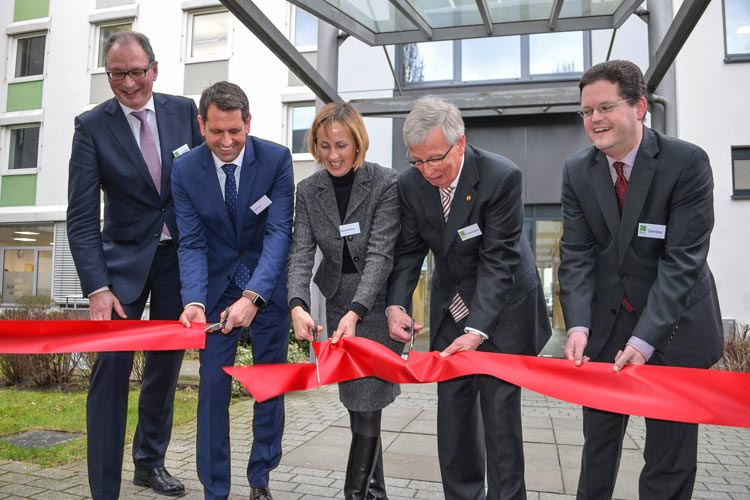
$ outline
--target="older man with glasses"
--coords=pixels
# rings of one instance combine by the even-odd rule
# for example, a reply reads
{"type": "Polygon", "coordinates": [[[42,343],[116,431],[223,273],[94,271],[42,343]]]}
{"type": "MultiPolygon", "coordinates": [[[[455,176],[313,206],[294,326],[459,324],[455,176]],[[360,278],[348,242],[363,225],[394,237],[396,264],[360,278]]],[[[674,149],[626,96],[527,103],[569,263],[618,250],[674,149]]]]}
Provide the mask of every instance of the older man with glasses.
{"type": "MultiPolygon", "coordinates": [[[[406,161],[414,167],[399,175],[398,193],[402,211],[400,232],[387,297],[390,337],[403,342],[409,341],[412,320],[407,311],[427,253],[431,249],[435,258],[430,307],[430,349],[442,351],[443,356],[471,350],[500,353],[537,355],[551,334],[542,288],[534,258],[523,230],[522,178],[520,170],[508,159],[467,144],[460,112],[453,104],[438,97],[428,96],[418,99],[405,121],[403,136],[411,158],[406,161]]],[[[526,498],[519,387],[490,376],[478,375],[438,383],[438,454],[446,500],[521,500],[526,498]]]]}
{"type": "MultiPolygon", "coordinates": [[[[178,234],[170,183],[172,160],[202,142],[193,101],[182,97],[153,93],[153,86],[158,74],[158,65],[148,38],[137,32],[117,32],[105,44],[105,66],[113,98],[76,118],[69,172],[68,238],[83,292],[89,299],[91,320],[140,319],[150,296],[150,319],[178,320],[182,310],[177,253],[178,234]],[[100,223],[100,190],[104,192],[104,225],[100,223]]],[[[88,469],[92,498],[109,500],[119,498],[128,401],[129,383],[133,362],[133,352],[98,353],[91,374],[87,405],[88,469]]],[[[134,483],[165,495],[182,495],[185,487],[164,468],[164,458],[171,434],[174,395],[183,355],[183,351],[154,351],[145,353],[146,362],[138,409],[138,420],[133,443],[134,483]]]]}

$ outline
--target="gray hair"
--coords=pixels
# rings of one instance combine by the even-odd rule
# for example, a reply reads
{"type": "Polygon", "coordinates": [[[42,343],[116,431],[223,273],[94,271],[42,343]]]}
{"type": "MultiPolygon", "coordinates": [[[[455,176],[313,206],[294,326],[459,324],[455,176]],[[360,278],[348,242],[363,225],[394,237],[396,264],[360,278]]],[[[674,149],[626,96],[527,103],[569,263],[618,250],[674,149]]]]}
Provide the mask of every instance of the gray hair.
{"type": "Polygon", "coordinates": [[[440,128],[449,144],[455,144],[465,131],[464,123],[459,110],[454,104],[440,97],[428,95],[419,98],[414,104],[404,123],[403,138],[407,148],[423,144],[427,136],[434,128],[440,128]]]}
{"type": "Polygon", "coordinates": [[[147,36],[139,32],[131,31],[119,31],[111,34],[106,41],[103,49],[105,56],[105,66],[107,63],[107,57],[110,51],[115,44],[120,44],[125,45],[131,43],[137,43],[144,51],[147,57],[149,64],[153,65],[155,61],[155,55],[149,40],[147,36]]]}

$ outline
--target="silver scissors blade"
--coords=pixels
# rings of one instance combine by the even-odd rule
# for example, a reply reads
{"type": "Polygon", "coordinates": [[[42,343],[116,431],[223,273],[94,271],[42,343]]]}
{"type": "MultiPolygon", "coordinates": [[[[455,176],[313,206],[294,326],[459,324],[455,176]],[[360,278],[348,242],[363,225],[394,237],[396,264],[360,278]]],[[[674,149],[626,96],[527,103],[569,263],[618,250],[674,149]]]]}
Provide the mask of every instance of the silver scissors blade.
{"type": "Polygon", "coordinates": [[[411,337],[410,338],[409,349],[407,353],[406,365],[408,365],[410,355],[413,350],[415,338],[415,320],[412,318],[411,320],[410,329],[409,329],[411,337]]]}
{"type": "MultiPolygon", "coordinates": [[[[310,356],[315,365],[316,371],[317,381],[320,385],[320,375],[318,359],[313,348],[312,343],[310,346],[310,356]]],[[[317,322],[314,322],[314,326],[313,328],[312,335],[313,341],[318,342],[319,340],[319,326],[317,322]]]]}
{"type": "Polygon", "coordinates": [[[219,322],[207,325],[204,331],[206,334],[213,333],[218,331],[222,332],[226,324],[228,317],[229,310],[229,306],[223,313],[223,318],[219,322]]]}

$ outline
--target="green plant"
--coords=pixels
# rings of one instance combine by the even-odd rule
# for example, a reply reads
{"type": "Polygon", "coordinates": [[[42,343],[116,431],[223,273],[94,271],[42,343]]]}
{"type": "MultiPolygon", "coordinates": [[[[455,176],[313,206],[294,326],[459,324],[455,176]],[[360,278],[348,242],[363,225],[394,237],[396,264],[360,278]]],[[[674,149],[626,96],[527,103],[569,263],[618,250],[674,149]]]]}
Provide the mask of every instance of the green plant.
{"type": "Polygon", "coordinates": [[[724,353],[723,357],[715,366],[715,368],[726,371],[745,372],[750,372],[750,325],[737,322],[735,326],[735,330],[729,338],[725,340],[724,353]]]}

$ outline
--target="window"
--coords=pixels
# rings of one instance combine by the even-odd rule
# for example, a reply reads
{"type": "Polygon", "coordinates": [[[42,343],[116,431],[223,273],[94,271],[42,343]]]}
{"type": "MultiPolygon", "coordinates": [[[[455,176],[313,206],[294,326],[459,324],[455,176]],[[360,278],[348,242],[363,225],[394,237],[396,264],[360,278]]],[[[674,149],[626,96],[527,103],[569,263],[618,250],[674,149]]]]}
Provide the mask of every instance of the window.
{"type": "Polygon", "coordinates": [[[314,119],[316,111],[314,104],[310,103],[289,104],[288,120],[289,130],[287,144],[293,154],[309,153],[307,148],[306,135],[314,119]]]}
{"type": "Polygon", "coordinates": [[[113,33],[123,31],[132,31],[132,21],[123,22],[121,21],[116,24],[101,25],[97,26],[97,68],[105,68],[105,60],[104,47],[106,42],[113,33]]]}
{"type": "Polygon", "coordinates": [[[38,166],[38,158],[40,131],[40,124],[34,124],[30,125],[23,125],[10,128],[10,142],[8,168],[9,170],[26,169],[36,169],[38,166]]]}
{"type": "Polygon", "coordinates": [[[35,35],[17,39],[16,59],[14,77],[19,78],[40,75],[42,75],[44,70],[45,50],[46,35],[35,35]]]}
{"type": "Polygon", "coordinates": [[[189,14],[189,33],[188,60],[206,60],[223,59],[229,57],[229,29],[231,17],[227,11],[212,11],[189,14]]]}
{"type": "Polygon", "coordinates": [[[416,43],[402,45],[399,52],[402,81],[406,84],[421,84],[481,82],[525,81],[545,79],[578,78],[590,61],[590,35],[586,32],[563,32],[528,35],[469,39],[465,40],[416,43]]]}
{"type": "Polygon", "coordinates": [[[738,61],[750,61],[750,3],[746,0],[724,0],[724,18],[725,40],[725,61],[729,62],[738,61]]]}
{"type": "Polygon", "coordinates": [[[733,198],[742,199],[750,199],[750,146],[745,147],[732,147],[732,158],[733,190],[733,198]]]}
{"type": "Polygon", "coordinates": [[[292,32],[292,41],[295,47],[302,51],[312,51],[316,50],[317,44],[317,18],[306,11],[295,7],[294,10],[294,24],[292,32]]]}

